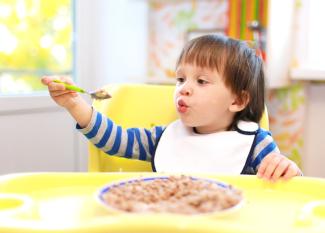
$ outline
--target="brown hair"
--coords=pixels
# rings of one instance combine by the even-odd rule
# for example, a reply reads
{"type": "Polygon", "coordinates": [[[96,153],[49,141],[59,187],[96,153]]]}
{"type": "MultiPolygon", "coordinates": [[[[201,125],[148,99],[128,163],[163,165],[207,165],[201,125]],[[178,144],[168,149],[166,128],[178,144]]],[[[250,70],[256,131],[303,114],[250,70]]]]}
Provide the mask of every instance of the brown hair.
{"type": "Polygon", "coordinates": [[[183,63],[188,63],[203,68],[208,68],[216,71],[224,77],[225,85],[231,89],[234,94],[241,98],[245,98],[245,94],[249,96],[249,101],[246,107],[241,111],[236,114],[233,122],[231,128],[240,120],[251,121],[258,123],[262,116],[264,109],[264,100],[265,84],[264,77],[263,62],[261,58],[257,56],[255,50],[251,49],[247,43],[224,36],[220,35],[206,35],[194,39],[188,42],[183,49],[176,64],[178,66],[183,63]]]}

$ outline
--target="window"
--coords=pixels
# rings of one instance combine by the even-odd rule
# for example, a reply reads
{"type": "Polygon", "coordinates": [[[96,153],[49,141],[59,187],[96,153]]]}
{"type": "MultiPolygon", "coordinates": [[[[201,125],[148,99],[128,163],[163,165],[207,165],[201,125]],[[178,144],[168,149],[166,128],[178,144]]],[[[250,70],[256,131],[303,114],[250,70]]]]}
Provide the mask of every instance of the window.
{"type": "Polygon", "coordinates": [[[325,60],[324,56],[325,46],[325,30],[323,26],[325,19],[324,8],[325,10],[325,1],[321,0],[297,0],[296,19],[296,30],[294,51],[293,68],[291,72],[292,79],[317,80],[325,80],[325,60]]]}
{"type": "Polygon", "coordinates": [[[324,26],[325,16],[324,12],[325,6],[325,1],[321,0],[310,0],[309,5],[310,6],[306,6],[308,11],[307,13],[309,17],[307,17],[307,28],[308,32],[306,34],[307,38],[307,66],[312,68],[325,70],[325,60],[324,56],[325,48],[325,31],[324,26]]]}
{"type": "Polygon", "coordinates": [[[40,82],[40,77],[44,75],[57,74],[71,74],[73,68],[72,37],[73,33],[72,20],[73,1],[69,0],[57,0],[53,1],[35,0],[1,0],[0,5],[0,95],[6,95],[26,93],[32,93],[36,91],[44,90],[45,88],[40,82]]]}

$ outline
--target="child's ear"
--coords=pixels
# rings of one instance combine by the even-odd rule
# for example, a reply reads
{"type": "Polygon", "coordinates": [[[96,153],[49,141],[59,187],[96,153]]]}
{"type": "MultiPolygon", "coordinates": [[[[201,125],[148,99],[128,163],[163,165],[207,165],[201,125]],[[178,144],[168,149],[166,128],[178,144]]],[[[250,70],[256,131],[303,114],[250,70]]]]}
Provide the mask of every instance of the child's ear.
{"type": "Polygon", "coordinates": [[[247,91],[242,91],[242,94],[240,96],[236,96],[232,104],[230,105],[229,110],[232,112],[238,112],[243,110],[248,104],[250,100],[250,97],[247,91]]]}

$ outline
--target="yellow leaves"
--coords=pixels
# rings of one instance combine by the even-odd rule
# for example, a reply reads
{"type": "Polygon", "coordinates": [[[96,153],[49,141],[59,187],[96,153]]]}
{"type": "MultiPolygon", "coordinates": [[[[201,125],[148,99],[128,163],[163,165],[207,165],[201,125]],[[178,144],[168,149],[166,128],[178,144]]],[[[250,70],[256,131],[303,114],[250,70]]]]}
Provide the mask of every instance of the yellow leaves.
{"type": "Polygon", "coordinates": [[[2,86],[0,86],[0,92],[8,92],[13,90],[13,86],[17,87],[14,91],[21,92],[43,89],[39,81],[39,77],[41,73],[63,73],[71,72],[72,68],[72,15],[71,0],[0,0],[0,79],[4,80],[6,76],[6,82],[2,82],[2,86]],[[4,83],[8,84],[10,88],[4,87],[4,83]]]}
{"type": "MultiPolygon", "coordinates": [[[[11,43],[14,37],[17,39],[17,45],[14,50],[9,53],[11,54],[6,54],[0,50],[0,69],[48,69],[60,71],[63,69],[71,69],[72,63],[71,56],[66,56],[70,59],[65,59],[63,67],[61,61],[54,60],[52,51],[54,46],[64,48],[66,54],[71,54],[71,48],[72,26],[71,17],[71,4],[70,0],[51,0],[47,1],[35,0],[1,0],[0,7],[10,8],[12,13],[6,17],[0,17],[0,24],[6,25],[10,33],[7,41],[8,47],[11,43]],[[52,43],[47,47],[42,46],[41,40],[45,35],[52,43]]],[[[6,41],[2,41],[4,44],[6,41]]]]}

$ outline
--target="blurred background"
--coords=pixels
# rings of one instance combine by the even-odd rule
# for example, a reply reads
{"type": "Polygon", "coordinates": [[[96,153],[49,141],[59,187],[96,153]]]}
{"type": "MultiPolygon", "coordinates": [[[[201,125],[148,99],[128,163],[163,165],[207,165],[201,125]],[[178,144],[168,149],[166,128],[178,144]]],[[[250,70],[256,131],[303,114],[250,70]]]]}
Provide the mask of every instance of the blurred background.
{"type": "Polygon", "coordinates": [[[0,0],[0,174],[15,172],[61,171],[87,171],[87,142],[75,129],[75,124],[65,111],[55,105],[49,97],[45,87],[41,85],[40,78],[44,75],[71,75],[77,84],[91,90],[110,83],[140,83],[173,84],[176,59],[185,42],[190,39],[203,34],[218,33],[248,41],[264,59],[267,78],[267,106],[269,111],[271,131],[283,154],[297,162],[306,175],[325,177],[325,170],[322,166],[325,162],[325,144],[322,139],[323,119],[325,119],[325,30],[321,22],[325,22],[325,1],[317,0],[118,0],[0,0]]]}

